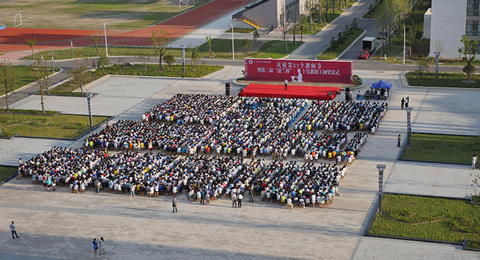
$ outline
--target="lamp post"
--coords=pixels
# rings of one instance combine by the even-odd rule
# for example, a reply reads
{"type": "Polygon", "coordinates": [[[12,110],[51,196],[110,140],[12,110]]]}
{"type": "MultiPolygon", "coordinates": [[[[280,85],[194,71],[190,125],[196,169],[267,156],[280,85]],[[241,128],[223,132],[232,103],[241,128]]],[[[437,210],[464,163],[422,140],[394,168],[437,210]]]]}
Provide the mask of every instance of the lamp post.
{"type": "Polygon", "coordinates": [[[386,165],[382,164],[377,164],[377,166],[376,166],[379,172],[379,208],[379,214],[383,213],[382,212],[382,201],[383,183],[383,174],[386,167],[386,165]]]}
{"type": "Polygon", "coordinates": [[[49,53],[51,54],[52,66],[52,73],[54,73],[54,52],[49,53]]]}
{"type": "Polygon", "coordinates": [[[185,73],[185,50],[186,46],[184,45],[179,46],[182,48],[182,61],[183,73],[185,73]]]}
{"type": "Polygon", "coordinates": [[[94,127],[93,126],[92,120],[91,103],[91,98],[93,95],[93,93],[87,93],[85,96],[87,97],[87,101],[88,107],[89,118],[90,128],[94,127]]]}
{"type": "Polygon", "coordinates": [[[71,49],[71,57],[73,60],[73,41],[72,40],[68,40],[70,41],[71,49]]]}
{"type": "Polygon", "coordinates": [[[403,30],[404,28],[403,33],[403,64],[405,64],[406,48],[406,30],[405,23],[403,23],[403,30]]]}
{"type": "Polygon", "coordinates": [[[305,26],[301,25],[300,27],[301,31],[301,41],[303,41],[303,27],[305,26]]]}
{"type": "Polygon", "coordinates": [[[438,68],[439,60],[440,52],[436,51],[435,53],[434,51],[435,57],[435,72],[436,70],[435,79],[436,83],[438,83],[438,68]]]}
{"type": "Polygon", "coordinates": [[[108,45],[107,40],[106,27],[106,23],[104,23],[104,31],[105,45],[106,53],[106,57],[109,57],[108,52],[108,45]]]}
{"type": "Polygon", "coordinates": [[[234,28],[232,23],[230,23],[232,31],[232,57],[233,61],[235,59],[234,50],[234,28]]]}
{"type": "Polygon", "coordinates": [[[382,57],[384,54],[384,39],[385,33],[384,31],[385,27],[382,27],[382,33],[381,37],[382,41],[381,52],[382,57]]]}
{"type": "Polygon", "coordinates": [[[410,147],[411,129],[411,115],[412,107],[406,107],[405,109],[407,113],[407,147],[410,147]]]}

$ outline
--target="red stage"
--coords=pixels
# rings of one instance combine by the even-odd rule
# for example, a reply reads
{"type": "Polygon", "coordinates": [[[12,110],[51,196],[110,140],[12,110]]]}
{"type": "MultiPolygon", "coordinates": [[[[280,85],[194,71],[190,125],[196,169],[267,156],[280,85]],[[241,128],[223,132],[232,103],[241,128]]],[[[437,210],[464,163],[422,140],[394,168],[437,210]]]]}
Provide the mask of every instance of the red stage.
{"type": "Polygon", "coordinates": [[[287,91],[284,89],[284,85],[276,85],[254,84],[250,84],[239,93],[239,96],[271,97],[290,98],[302,98],[320,100],[332,100],[337,96],[337,91],[340,92],[340,89],[337,87],[326,87],[304,86],[288,85],[287,91]]]}

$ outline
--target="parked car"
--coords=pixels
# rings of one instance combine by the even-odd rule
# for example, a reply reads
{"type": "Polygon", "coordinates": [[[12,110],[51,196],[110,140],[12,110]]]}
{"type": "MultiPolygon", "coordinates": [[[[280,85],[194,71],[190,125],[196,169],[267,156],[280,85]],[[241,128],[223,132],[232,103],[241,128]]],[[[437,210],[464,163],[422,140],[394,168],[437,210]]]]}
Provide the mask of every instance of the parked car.
{"type": "Polygon", "coordinates": [[[359,53],[358,58],[359,59],[368,59],[370,55],[370,52],[365,50],[363,50],[359,53]]]}
{"type": "Polygon", "coordinates": [[[375,38],[380,39],[382,39],[383,37],[384,40],[388,38],[388,33],[386,32],[380,32],[382,31],[378,32],[377,37],[375,38]]]}

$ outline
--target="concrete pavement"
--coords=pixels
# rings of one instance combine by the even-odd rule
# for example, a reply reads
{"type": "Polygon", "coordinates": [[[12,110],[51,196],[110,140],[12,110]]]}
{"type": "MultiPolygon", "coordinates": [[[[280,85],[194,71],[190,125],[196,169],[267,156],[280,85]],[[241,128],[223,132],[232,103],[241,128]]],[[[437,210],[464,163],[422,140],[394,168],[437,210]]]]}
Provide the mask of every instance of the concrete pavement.
{"type": "MultiPolygon", "coordinates": [[[[107,240],[107,254],[104,258],[126,259],[136,257],[143,258],[160,255],[170,259],[183,259],[194,254],[200,258],[223,259],[227,257],[234,259],[325,259],[329,258],[342,259],[419,259],[418,256],[432,256],[436,259],[473,259],[473,254],[448,245],[368,238],[362,236],[368,217],[375,207],[378,174],[375,166],[379,163],[387,164],[385,191],[408,193],[419,189],[421,194],[448,196],[455,193],[463,197],[468,190],[468,167],[402,162],[395,161],[399,151],[395,144],[398,133],[406,134],[405,112],[399,109],[399,98],[409,95],[414,109],[413,128],[438,122],[439,128],[447,121],[438,121],[434,105],[441,107],[447,99],[429,102],[429,96],[448,96],[453,100],[468,96],[461,109],[452,109],[449,116],[456,118],[457,129],[472,130],[480,127],[480,122],[471,120],[469,115],[461,115],[466,111],[474,111],[479,94],[477,90],[453,91],[446,89],[416,88],[403,87],[399,72],[356,71],[366,84],[359,90],[363,91],[380,78],[393,84],[390,100],[389,110],[375,135],[371,135],[340,186],[341,196],[328,208],[286,210],[278,206],[262,202],[247,204],[240,210],[232,209],[228,200],[221,199],[209,206],[188,202],[181,196],[178,215],[171,215],[170,197],[149,198],[141,197],[131,200],[122,195],[107,193],[70,194],[66,188],[60,187],[57,192],[44,192],[41,186],[30,184],[29,180],[12,180],[0,187],[0,217],[7,222],[0,226],[0,258],[15,259],[34,257],[75,259],[93,257],[90,240],[103,235],[107,240]],[[12,240],[9,236],[8,222],[15,219],[21,240],[12,240]],[[447,172],[452,176],[446,179],[447,172]]],[[[96,94],[93,107],[94,113],[114,115],[118,119],[140,119],[140,113],[177,93],[200,93],[223,94],[225,81],[240,76],[242,67],[226,67],[225,69],[199,80],[150,78],[112,77],[90,87],[96,94]]],[[[15,165],[18,157],[29,158],[30,153],[40,153],[55,145],[78,147],[82,145],[81,140],[74,142],[26,138],[0,140],[0,164],[15,165]]],[[[51,102],[63,111],[86,110],[86,102],[83,98],[63,97],[51,102]]],[[[27,107],[35,102],[31,100],[18,104],[27,107]]],[[[449,134],[458,130],[449,130],[449,125],[444,125],[449,134]]],[[[344,96],[340,95],[336,98],[341,101],[344,96]]],[[[450,111],[446,105],[443,110],[450,111]]]]}

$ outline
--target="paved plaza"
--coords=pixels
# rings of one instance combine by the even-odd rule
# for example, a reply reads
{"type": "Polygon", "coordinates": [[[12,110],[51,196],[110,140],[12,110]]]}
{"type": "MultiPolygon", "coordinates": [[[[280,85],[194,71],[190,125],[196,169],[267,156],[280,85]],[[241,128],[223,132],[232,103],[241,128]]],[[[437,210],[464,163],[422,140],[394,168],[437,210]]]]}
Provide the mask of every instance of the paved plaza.
{"type": "MultiPolygon", "coordinates": [[[[479,107],[480,91],[468,90],[406,87],[402,85],[401,74],[387,71],[354,71],[365,80],[361,92],[380,79],[393,83],[388,111],[375,135],[371,135],[354,164],[348,168],[347,174],[340,184],[340,196],[328,208],[311,208],[287,210],[277,205],[257,200],[253,203],[246,203],[243,208],[231,208],[231,200],[221,199],[205,206],[189,201],[183,196],[179,197],[179,214],[171,214],[171,196],[162,196],[154,198],[142,197],[131,199],[126,195],[102,192],[98,195],[90,191],[84,194],[71,194],[66,187],[60,187],[54,192],[47,192],[39,185],[35,185],[26,179],[14,179],[0,186],[0,216],[3,221],[0,227],[0,259],[93,259],[92,240],[101,236],[105,237],[107,254],[100,257],[111,259],[153,258],[174,259],[424,259],[478,259],[478,254],[461,250],[452,245],[373,238],[362,236],[376,205],[376,192],[378,188],[378,173],[375,166],[379,163],[387,164],[385,191],[441,196],[464,197],[469,195],[470,172],[467,166],[395,161],[400,151],[396,146],[396,135],[406,135],[406,112],[401,110],[399,100],[409,95],[413,109],[413,130],[445,133],[478,134],[480,119],[474,116],[479,107]],[[9,226],[11,220],[15,220],[20,239],[11,240],[9,226]]],[[[87,87],[89,91],[97,93],[92,100],[94,114],[115,116],[114,121],[122,119],[140,120],[141,113],[178,93],[197,93],[224,94],[224,82],[241,76],[242,67],[227,67],[221,71],[201,79],[110,77],[87,87]]],[[[83,141],[64,141],[30,138],[0,139],[0,165],[15,165],[19,157],[29,158],[54,146],[80,147],[83,141]]],[[[77,97],[46,97],[47,107],[64,113],[87,114],[86,99],[77,97]]],[[[12,105],[16,108],[35,109],[39,103],[39,96],[32,96],[12,105]]],[[[238,93],[240,87],[233,87],[233,94],[238,93]]]]}

